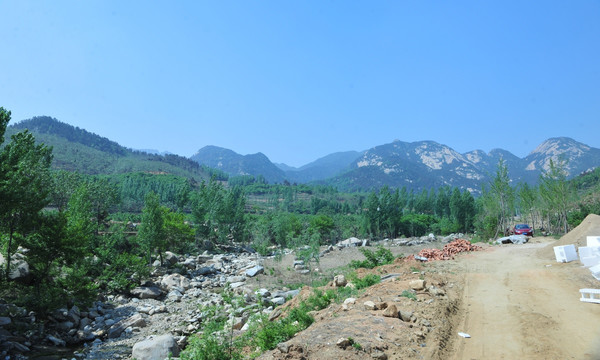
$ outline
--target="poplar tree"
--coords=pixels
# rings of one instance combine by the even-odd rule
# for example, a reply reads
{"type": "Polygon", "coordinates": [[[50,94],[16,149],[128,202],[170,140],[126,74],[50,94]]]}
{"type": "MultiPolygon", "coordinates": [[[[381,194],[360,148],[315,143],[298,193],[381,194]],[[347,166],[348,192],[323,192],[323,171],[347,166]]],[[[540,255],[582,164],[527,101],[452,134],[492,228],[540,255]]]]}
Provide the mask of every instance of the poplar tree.
{"type": "Polygon", "coordinates": [[[141,225],[138,234],[138,236],[143,248],[147,255],[148,259],[148,264],[151,265],[151,260],[152,252],[158,249],[161,263],[162,266],[163,261],[162,252],[165,240],[163,232],[163,225],[164,221],[163,216],[163,212],[160,206],[158,195],[152,191],[145,195],[145,204],[142,213],[141,225]]]}

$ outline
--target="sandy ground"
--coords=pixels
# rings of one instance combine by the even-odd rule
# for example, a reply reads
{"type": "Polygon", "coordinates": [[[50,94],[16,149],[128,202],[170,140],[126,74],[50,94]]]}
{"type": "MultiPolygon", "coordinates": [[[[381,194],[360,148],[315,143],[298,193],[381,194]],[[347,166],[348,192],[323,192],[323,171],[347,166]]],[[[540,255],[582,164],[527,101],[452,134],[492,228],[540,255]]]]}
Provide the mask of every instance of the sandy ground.
{"type": "Polygon", "coordinates": [[[470,334],[471,338],[456,338],[451,359],[600,359],[600,305],[580,302],[579,289],[599,284],[579,262],[559,263],[554,259],[540,258],[537,254],[541,248],[548,247],[547,239],[540,240],[535,238],[536,242],[524,245],[506,245],[493,248],[461,258],[456,265],[464,275],[464,288],[456,330],[470,334]]]}

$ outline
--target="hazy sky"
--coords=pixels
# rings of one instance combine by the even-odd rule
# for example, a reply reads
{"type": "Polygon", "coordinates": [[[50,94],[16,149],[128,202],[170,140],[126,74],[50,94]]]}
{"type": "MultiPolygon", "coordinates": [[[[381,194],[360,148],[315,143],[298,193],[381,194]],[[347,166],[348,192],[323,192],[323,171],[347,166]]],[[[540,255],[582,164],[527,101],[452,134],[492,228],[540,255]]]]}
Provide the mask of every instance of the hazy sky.
{"type": "Polygon", "coordinates": [[[273,161],[299,166],[333,152],[366,149],[398,139],[404,141],[434,140],[462,152],[503,148],[522,158],[549,137],[566,136],[600,149],[600,1],[332,1],[319,0],[275,1],[43,1],[1,0],[0,5],[0,105],[12,111],[13,122],[45,114],[136,149],[155,149],[190,156],[205,145],[218,145],[243,154],[262,152],[273,161]]]}

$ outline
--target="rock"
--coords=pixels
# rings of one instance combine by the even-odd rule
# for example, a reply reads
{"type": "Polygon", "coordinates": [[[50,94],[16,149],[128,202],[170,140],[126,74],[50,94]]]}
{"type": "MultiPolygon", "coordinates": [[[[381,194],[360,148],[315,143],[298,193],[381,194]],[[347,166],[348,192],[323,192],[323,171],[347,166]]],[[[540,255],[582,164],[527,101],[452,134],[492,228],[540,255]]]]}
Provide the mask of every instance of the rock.
{"type": "Polygon", "coordinates": [[[277,349],[281,352],[287,354],[289,351],[289,347],[291,346],[287,343],[283,342],[277,345],[277,349]]]}
{"type": "Polygon", "coordinates": [[[0,326],[8,325],[11,324],[12,321],[10,317],[0,317],[0,326]]]}
{"type": "Polygon", "coordinates": [[[386,302],[378,302],[380,303],[376,303],[375,308],[377,310],[384,310],[388,307],[388,303],[386,302]]]}
{"type": "MultiPolygon", "coordinates": [[[[10,265],[11,269],[9,276],[10,279],[24,283],[28,283],[31,279],[31,275],[28,263],[21,257],[16,256],[20,254],[15,254],[11,259],[10,265]]],[[[0,268],[4,269],[6,261],[2,254],[0,254],[0,268]]]]}
{"type": "Polygon", "coordinates": [[[53,336],[52,335],[48,335],[46,339],[56,346],[66,346],[66,342],[63,340],[53,336]]]}
{"type": "Polygon", "coordinates": [[[242,276],[229,276],[226,281],[227,282],[231,284],[233,283],[244,282],[246,279],[246,277],[242,276]]]}
{"type": "Polygon", "coordinates": [[[376,351],[371,354],[371,356],[372,358],[378,360],[387,360],[388,357],[387,356],[384,352],[378,351],[376,351]]]}
{"type": "Polygon", "coordinates": [[[346,305],[351,304],[355,304],[356,300],[355,298],[348,298],[344,300],[344,304],[346,305]]]}
{"type": "Polygon", "coordinates": [[[91,319],[87,317],[83,317],[80,321],[79,325],[79,329],[83,330],[87,326],[91,324],[92,322],[92,320],[91,319]]]}
{"type": "Polygon", "coordinates": [[[367,301],[363,303],[365,310],[375,310],[376,306],[374,302],[372,301],[367,301]]]}
{"type": "Polygon", "coordinates": [[[418,280],[414,280],[410,281],[409,285],[411,289],[416,290],[421,290],[425,289],[426,284],[425,280],[417,279],[418,280]]]}
{"type": "Polygon", "coordinates": [[[61,331],[66,332],[67,332],[75,327],[74,323],[70,321],[65,321],[57,324],[56,328],[61,331]]]}
{"type": "Polygon", "coordinates": [[[187,258],[182,264],[183,264],[183,266],[191,270],[195,270],[196,269],[196,265],[197,263],[195,259],[191,258],[187,258]]]}
{"type": "Polygon", "coordinates": [[[446,294],[444,290],[443,289],[437,288],[433,286],[432,286],[428,288],[428,292],[432,295],[437,296],[443,296],[446,294]]]}
{"type": "Polygon", "coordinates": [[[237,282],[229,284],[229,287],[232,289],[236,289],[244,285],[246,283],[242,282],[237,282]]]}
{"type": "Polygon", "coordinates": [[[278,318],[282,314],[282,310],[279,308],[278,308],[272,312],[271,313],[269,316],[269,321],[273,321],[278,318]]]}
{"type": "Polygon", "coordinates": [[[303,275],[311,273],[310,272],[310,270],[306,269],[304,270],[296,270],[296,272],[303,275]]]}
{"type": "Polygon", "coordinates": [[[204,276],[213,274],[217,273],[217,269],[216,269],[213,265],[209,266],[202,267],[194,272],[199,276],[204,276]]]}
{"type": "Polygon", "coordinates": [[[305,265],[305,262],[302,260],[295,260],[293,263],[293,265],[294,267],[298,265],[305,265]]]}
{"type": "Polygon", "coordinates": [[[399,313],[399,317],[405,322],[410,322],[412,318],[413,314],[412,312],[408,311],[404,311],[400,310],[399,313]]]}
{"type": "Polygon", "coordinates": [[[299,294],[300,290],[301,289],[297,289],[295,290],[291,290],[280,293],[279,296],[281,296],[287,299],[288,298],[293,298],[297,296],[299,294]]]}
{"type": "Polygon", "coordinates": [[[269,289],[262,288],[256,291],[257,296],[258,295],[262,297],[263,298],[268,297],[272,294],[267,290],[269,289]]]}
{"type": "Polygon", "coordinates": [[[333,282],[335,287],[343,287],[347,285],[347,281],[345,277],[345,276],[340,274],[335,276],[333,282]]]}
{"type": "Polygon", "coordinates": [[[391,304],[384,310],[383,315],[383,316],[388,317],[397,318],[399,317],[399,313],[397,308],[396,305],[392,304],[391,304]]]}
{"type": "Polygon", "coordinates": [[[191,287],[190,280],[180,274],[174,273],[175,274],[166,275],[161,281],[161,286],[167,290],[170,291],[176,287],[181,288],[185,290],[189,289],[191,287]]]}
{"type": "Polygon", "coordinates": [[[305,270],[306,270],[306,266],[302,264],[298,264],[300,265],[294,265],[294,270],[298,271],[305,270]]]}
{"type": "Polygon", "coordinates": [[[153,337],[137,343],[133,346],[132,353],[132,358],[148,360],[161,360],[175,356],[175,357],[179,355],[179,347],[174,337],[169,334],[153,337]]]}
{"type": "Polygon", "coordinates": [[[236,317],[233,322],[232,327],[235,330],[239,330],[246,324],[247,318],[248,317],[236,317]]]}
{"type": "Polygon", "coordinates": [[[164,262],[170,265],[175,265],[178,261],[178,256],[173,253],[169,251],[166,251],[163,258],[164,262]]]}
{"type": "Polygon", "coordinates": [[[158,298],[162,295],[162,291],[158,287],[152,286],[148,286],[150,287],[137,287],[130,291],[131,295],[140,299],[154,299],[158,298]]]}
{"type": "Polygon", "coordinates": [[[283,305],[286,301],[284,297],[275,297],[270,300],[273,304],[278,305],[283,305]]]}
{"type": "MultiPolygon", "coordinates": [[[[17,342],[9,342],[9,348],[12,347],[13,347],[14,351],[18,352],[23,353],[31,351],[31,349],[25,345],[21,344],[17,342]]],[[[17,358],[16,356],[15,358],[17,358]]]]}
{"type": "Polygon", "coordinates": [[[363,246],[363,240],[361,240],[355,237],[352,237],[337,243],[338,248],[349,247],[363,246]]]}
{"type": "Polygon", "coordinates": [[[66,317],[68,321],[70,321],[75,325],[73,326],[78,326],[81,318],[81,313],[78,307],[77,306],[73,306],[68,312],[66,317]]]}
{"type": "Polygon", "coordinates": [[[145,327],[146,323],[142,315],[138,313],[130,317],[129,318],[111,326],[108,332],[108,338],[114,338],[119,337],[124,330],[129,327],[145,327]]]}
{"type": "Polygon", "coordinates": [[[249,269],[245,271],[246,276],[251,277],[253,277],[259,274],[265,273],[264,272],[264,267],[260,266],[256,266],[254,267],[249,269]]]}
{"type": "Polygon", "coordinates": [[[183,298],[183,294],[179,291],[177,290],[173,290],[169,292],[167,296],[167,299],[171,301],[178,302],[183,298]]]}
{"type": "Polygon", "coordinates": [[[352,344],[349,338],[341,338],[337,340],[336,345],[337,346],[343,349],[344,349],[352,344]]]}

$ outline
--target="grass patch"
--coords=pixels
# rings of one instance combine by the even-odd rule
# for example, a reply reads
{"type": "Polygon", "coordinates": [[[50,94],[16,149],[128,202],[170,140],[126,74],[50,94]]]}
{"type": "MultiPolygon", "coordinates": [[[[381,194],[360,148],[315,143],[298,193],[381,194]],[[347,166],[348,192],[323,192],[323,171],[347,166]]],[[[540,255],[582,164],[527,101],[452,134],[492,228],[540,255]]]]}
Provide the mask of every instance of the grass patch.
{"type": "Polygon", "coordinates": [[[355,273],[351,273],[349,276],[350,281],[355,285],[356,290],[360,290],[371,286],[377,284],[381,282],[381,276],[374,274],[368,274],[366,275],[362,278],[358,278],[358,277],[355,273]]]}
{"type": "Polygon", "coordinates": [[[411,291],[408,290],[404,290],[400,296],[408,298],[415,301],[417,300],[416,294],[411,291]]]}

